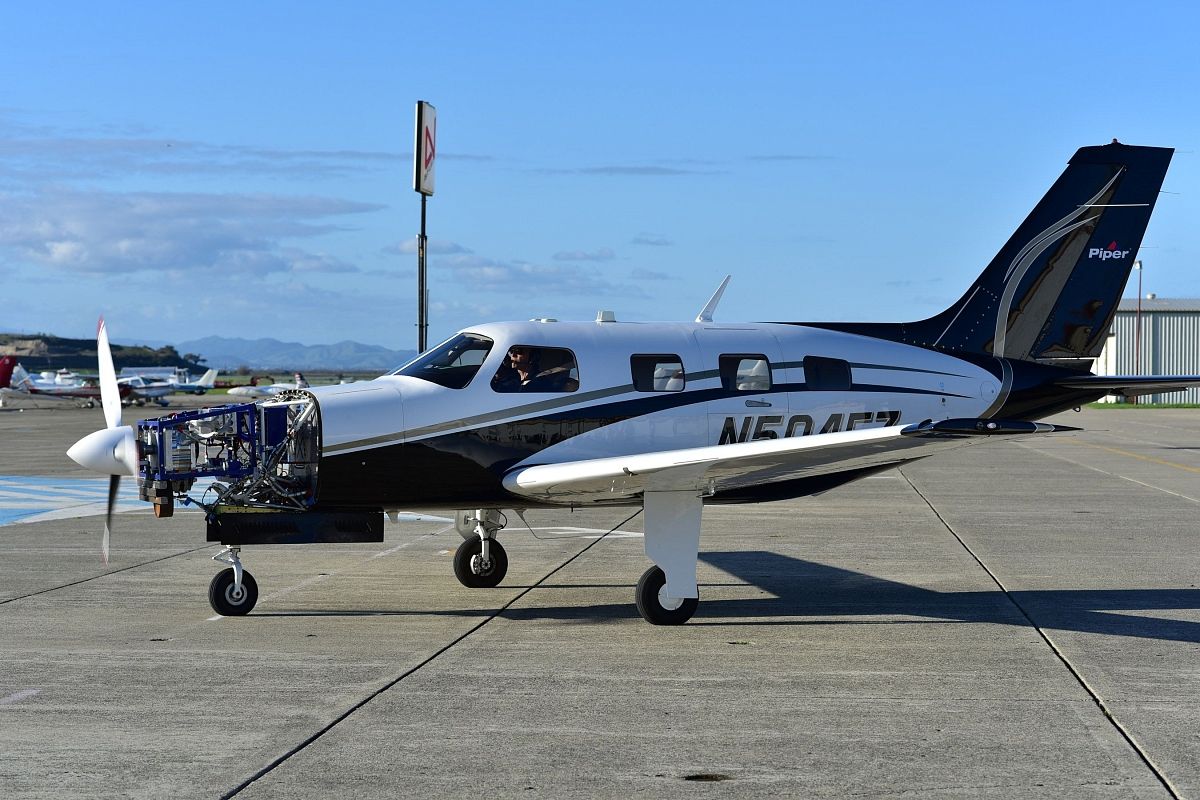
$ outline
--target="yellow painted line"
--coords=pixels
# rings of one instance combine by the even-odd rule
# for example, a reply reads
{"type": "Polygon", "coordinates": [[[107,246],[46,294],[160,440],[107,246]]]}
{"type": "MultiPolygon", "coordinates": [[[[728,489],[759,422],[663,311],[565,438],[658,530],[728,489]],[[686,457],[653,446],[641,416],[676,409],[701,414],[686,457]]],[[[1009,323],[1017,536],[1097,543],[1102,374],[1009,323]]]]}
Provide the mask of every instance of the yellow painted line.
{"type": "Polygon", "coordinates": [[[1200,467],[1195,467],[1144,455],[1120,449],[1107,446],[1094,444],[1073,439],[1062,438],[1062,441],[1085,446],[1127,456],[1144,461],[1167,466],[1194,473],[1200,474],[1200,467]]]}

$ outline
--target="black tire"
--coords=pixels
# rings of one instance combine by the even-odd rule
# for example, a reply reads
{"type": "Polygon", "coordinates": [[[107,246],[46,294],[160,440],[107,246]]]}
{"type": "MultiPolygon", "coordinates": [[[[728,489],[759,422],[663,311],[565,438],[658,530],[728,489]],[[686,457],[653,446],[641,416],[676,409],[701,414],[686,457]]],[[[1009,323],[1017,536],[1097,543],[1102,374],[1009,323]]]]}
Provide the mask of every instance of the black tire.
{"type": "Polygon", "coordinates": [[[210,583],[209,590],[209,601],[212,609],[222,616],[238,616],[248,614],[254,607],[258,598],[258,588],[255,580],[249,572],[243,570],[242,579],[242,590],[240,598],[234,594],[234,569],[228,568],[216,574],[210,583]]]}
{"type": "Polygon", "coordinates": [[[698,598],[685,598],[677,608],[668,609],[663,606],[660,599],[660,591],[666,584],[665,574],[661,568],[654,566],[649,569],[641,576],[635,591],[635,599],[638,611],[645,620],[656,625],[682,625],[692,617],[698,608],[698,598]]]}
{"type": "Polygon", "coordinates": [[[476,571],[479,566],[477,557],[482,555],[482,542],[479,535],[473,535],[463,541],[456,551],[454,558],[454,574],[461,584],[470,588],[493,588],[499,585],[505,576],[508,566],[508,558],[505,550],[495,538],[491,539],[489,547],[490,563],[486,570],[476,571]]]}

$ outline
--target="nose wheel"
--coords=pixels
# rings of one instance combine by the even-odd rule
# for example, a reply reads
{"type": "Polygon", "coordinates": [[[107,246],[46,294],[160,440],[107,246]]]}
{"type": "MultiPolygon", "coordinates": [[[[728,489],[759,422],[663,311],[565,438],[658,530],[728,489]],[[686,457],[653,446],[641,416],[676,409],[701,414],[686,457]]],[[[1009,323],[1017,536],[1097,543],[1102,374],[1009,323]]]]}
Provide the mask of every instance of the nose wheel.
{"type": "Polygon", "coordinates": [[[248,614],[254,607],[258,598],[258,587],[252,575],[243,568],[238,555],[240,548],[231,546],[212,558],[217,561],[230,564],[231,567],[218,572],[210,583],[208,592],[210,605],[215,612],[223,616],[239,616],[248,614]]]}
{"type": "Polygon", "coordinates": [[[235,585],[233,568],[228,568],[216,574],[210,583],[209,590],[209,602],[214,611],[223,616],[238,616],[248,614],[254,607],[258,598],[258,590],[256,582],[250,573],[243,571],[241,587],[235,585]]]}

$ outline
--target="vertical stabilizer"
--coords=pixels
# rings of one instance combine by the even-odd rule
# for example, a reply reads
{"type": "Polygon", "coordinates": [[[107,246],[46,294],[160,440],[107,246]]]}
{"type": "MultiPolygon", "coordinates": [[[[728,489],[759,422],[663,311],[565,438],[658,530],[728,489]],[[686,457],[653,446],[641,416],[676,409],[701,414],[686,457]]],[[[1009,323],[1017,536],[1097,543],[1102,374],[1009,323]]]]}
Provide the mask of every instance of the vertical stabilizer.
{"type": "Polygon", "coordinates": [[[1064,172],[965,294],[942,314],[918,322],[897,324],[826,324],[822,325],[943,350],[984,354],[1024,360],[1091,359],[1099,354],[1137,254],[1174,150],[1114,143],[1107,145],[1081,148],[1070,160],[1064,172]]]}
{"type": "Polygon", "coordinates": [[[14,369],[17,365],[17,358],[14,356],[4,356],[0,358],[0,389],[9,388],[13,377],[14,369]]]}

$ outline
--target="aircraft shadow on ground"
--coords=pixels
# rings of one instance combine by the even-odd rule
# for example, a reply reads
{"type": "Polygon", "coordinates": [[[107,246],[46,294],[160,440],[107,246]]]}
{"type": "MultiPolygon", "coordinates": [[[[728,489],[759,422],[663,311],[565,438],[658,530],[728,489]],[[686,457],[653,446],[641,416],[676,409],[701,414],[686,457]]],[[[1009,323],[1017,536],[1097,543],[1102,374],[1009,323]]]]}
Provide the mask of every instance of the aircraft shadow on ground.
{"type": "MultiPolygon", "coordinates": [[[[731,599],[705,599],[706,585],[702,583],[700,608],[690,624],[787,625],[953,623],[983,623],[1028,626],[1031,620],[1044,629],[1200,643],[1200,623],[1154,617],[1154,611],[1200,610],[1200,588],[1100,590],[1080,589],[1021,591],[940,592],[766,551],[701,552],[701,560],[765,592],[763,597],[731,599]],[[916,620],[870,619],[878,617],[916,617],[916,620]]],[[[595,622],[634,617],[638,614],[631,603],[561,607],[525,606],[505,610],[501,616],[510,619],[558,619],[595,622]]]]}

